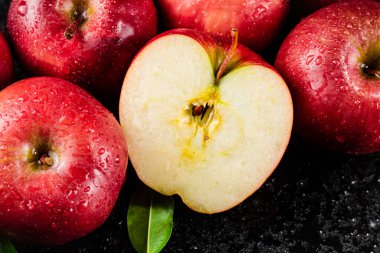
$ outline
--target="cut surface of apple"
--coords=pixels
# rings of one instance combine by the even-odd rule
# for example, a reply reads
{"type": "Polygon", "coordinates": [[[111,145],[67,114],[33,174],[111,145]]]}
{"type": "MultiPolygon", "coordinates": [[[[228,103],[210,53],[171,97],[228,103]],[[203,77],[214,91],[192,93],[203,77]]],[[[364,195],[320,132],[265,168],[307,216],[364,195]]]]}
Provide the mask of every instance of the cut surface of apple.
{"type": "Polygon", "coordinates": [[[151,41],[138,55],[133,62],[124,81],[120,102],[120,121],[127,139],[131,161],[140,179],[155,190],[166,195],[179,194],[185,204],[195,211],[206,213],[212,213],[224,211],[240,203],[260,187],[277,166],[284,153],[290,137],[293,117],[292,101],[286,85],[280,75],[254,53],[255,58],[250,59],[252,52],[239,45],[234,52],[226,45],[211,41],[205,34],[186,30],[175,30],[159,36],[151,41]],[[218,80],[216,76],[229,53],[233,53],[230,61],[218,80]]]}

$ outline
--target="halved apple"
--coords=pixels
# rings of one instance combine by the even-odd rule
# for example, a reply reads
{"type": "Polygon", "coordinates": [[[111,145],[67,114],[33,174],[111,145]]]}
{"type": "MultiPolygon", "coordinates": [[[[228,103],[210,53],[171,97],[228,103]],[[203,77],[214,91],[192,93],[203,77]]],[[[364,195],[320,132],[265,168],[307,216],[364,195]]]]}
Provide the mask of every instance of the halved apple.
{"type": "Polygon", "coordinates": [[[186,29],[176,29],[161,34],[148,43],[135,58],[128,71],[124,81],[120,101],[120,121],[127,139],[130,159],[140,179],[151,188],[165,195],[179,194],[187,206],[196,211],[204,213],[212,213],[221,212],[236,206],[259,188],[275,169],[283,155],[289,141],[293,119],[293,109],[291,97],[285,82],[275,70],[259,56],[237,42],[237,34],[233,33],[233,41],[228,43],[209,34],[186,29]]]}

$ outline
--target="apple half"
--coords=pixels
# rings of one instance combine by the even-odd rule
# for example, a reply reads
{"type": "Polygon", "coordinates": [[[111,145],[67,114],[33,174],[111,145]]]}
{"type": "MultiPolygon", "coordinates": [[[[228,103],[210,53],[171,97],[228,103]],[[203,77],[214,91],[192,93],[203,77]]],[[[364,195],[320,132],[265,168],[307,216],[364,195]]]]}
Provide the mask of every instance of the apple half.
{"type": "Polygon", "coordinates": [[[148,186],[165,195],[179,194],[187,206],[196,211],[204,213],[212,213],[221,212],[236,206],[258,189],[276,168],[288,144],[291,133],[293,118],[293,109],[291,97],[287,86],[279,74],[259,56],[247,48],[237,43],[237,33],[233,32],[232,43],[209,34],[187,29],[178,29],[168,31],[152,39],[136,56],[126,75],[121,92],[119,113],[120,121],[128,143],[130,159],[140,179],[148,186]]]}

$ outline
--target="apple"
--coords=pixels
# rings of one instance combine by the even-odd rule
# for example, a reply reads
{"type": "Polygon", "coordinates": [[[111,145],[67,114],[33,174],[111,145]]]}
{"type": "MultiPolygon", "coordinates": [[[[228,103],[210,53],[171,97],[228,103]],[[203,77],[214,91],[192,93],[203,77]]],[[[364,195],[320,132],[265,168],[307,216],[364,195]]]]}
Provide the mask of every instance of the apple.
{"type": "Polygon", "coordinates": [[[83,236],[96,229],[106,220],[115,204],[126,176],[127,156],[126,142],[121,127],[112,114],[88,93],[76,85],[62,79],[50,77],[38,77],[23,80],[9,86],[0,92],[0,158],[0,234],[13,240],[36,244],[62,244],[83,236]]]}
{"type": "Polygon", "coordinates": [[[164,195],[179,194],[186,205],[196,211],[204,213],[215,213],[224,211],[237,205],[258,189],[275,169],[283,155],[288,144],[291,133],[293,116],[292,100],[287,86],[277,71],[256,54],[237,42],[237,32],[233,32],[232,43],[211,34],[187,29],[178,29],[168,31],[152,39],[138,54],[132,63],[126,75],[121,93],[119,110],[120,122],[127,140],[130,160],[139,177],[145,184],[164,195]]]}
{"type": "Polygon", "coordinates": [[[229,1],[207,0],[200,1],[198,0],[185,0],[181,1],[175,0],[156,0],[162,21],[167,28],[190,28],[212,33],[228,37],[232,28],[238,29],[239,33],[239,41],[252,49],[260,51],[269,46],[273,41],[279,32],[283,24],[287,17],[289,9],[289,0],[274,0],[270,1],[264,0],[241,0],[229,1]]]}
{"type": "Polygon", "coordinates": [[[107,105],[113,106],[118,103],[120,90],[127,68],[134,54],[152,37],[156,34],[157,26],[157,16],[155,7],[152,0],[53,0],[28,1],[22,0],[12,0],[8,14],[7,27],[19,61],[30,74],[37,75],[46,75],[60,77],[82,86],[107,105]]]}
{"type": "Polygon", "coordinates": [[[13,59],[8,43],[6,39],[3,34],[3,33],[0,32],[0,53],[1,51],[0,58],[0,89],[10,84],[13,79],[14,74],[13,59]]]}
{"type": "Polygon", "coordinates": [[[295,27],[283,42],[276,58],[275,65],[290,87],[295,106],[295,130],[308,141],[329,149],[346,153],[368,153],[380,151],[380,7],[380,3],[368,0],[334,3],[310,15],[295,27]]]}

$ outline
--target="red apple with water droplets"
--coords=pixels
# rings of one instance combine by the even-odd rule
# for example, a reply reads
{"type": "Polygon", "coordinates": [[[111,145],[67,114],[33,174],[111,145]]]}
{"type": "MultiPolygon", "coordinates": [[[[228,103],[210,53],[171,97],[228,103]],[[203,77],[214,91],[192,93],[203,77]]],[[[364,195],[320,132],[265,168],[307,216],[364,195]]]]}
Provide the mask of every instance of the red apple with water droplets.
{"type": "Polygon", "coordinates": [[[11,83],[12,80],[14,75],[13,58],[7,41],[3,34],[0,31],[0,53],[1,51],[0,58],[0,89],[4,88],[6,86],[11,83]]]}
{"type": "Polygon", "coordinates": [[[255,50],[263,50],[271,44],[276,37],[288,15],[289,7],[289,0],[239,0],[229,1],[205,0],[201,1],[197,0],[185,0],[181,1],[173,0],[158,0],[157,3],[161,15],[161,19],[166,26],[170,28],[190,28],[229,37],[231,29],[236,28],[239,32],[239,42],[255,50]]]}
{"type": "Polygon", "coordinates": [[[149,39],[155,35],[157,28],[157,16],[155,7],[152,0],[117,0],[113,1],[107,0],[35,0],[31,1],[15,0],[11,2],[8,16],[7,27],[19,61],[25,69],[34,75],[46,75],[64,78],[82,86],[108,105],[115,107],[118,101],[122,81],[130,61],[134,55],[149,39]]]}
{"type": "Polygon", "coordinates": [[[0,222],[0,234],[13,240],[37,244],[62,244],[85,235],[96,229],[106,220],[114,206],[125,178],[127,162],[127,150],[125,140],[120,126],[112,114],[88,93],[78,86],[62,79],[50,77],[41,77],[22,80],[12,85],[0,92],[0,222]]]}
{"type": "Polygon", "coordinates": [[[295,106],[295,128],[298,133],[311,142],[333,150],[351,153],[367,153],[380,151],[380,7],[380,3],[368,0],[332,4],[312,14],[295,27],[282,44],[276,59],[275,65],[287,82],[290,88],[295,106]]]}

